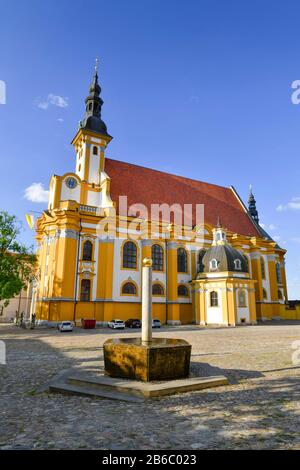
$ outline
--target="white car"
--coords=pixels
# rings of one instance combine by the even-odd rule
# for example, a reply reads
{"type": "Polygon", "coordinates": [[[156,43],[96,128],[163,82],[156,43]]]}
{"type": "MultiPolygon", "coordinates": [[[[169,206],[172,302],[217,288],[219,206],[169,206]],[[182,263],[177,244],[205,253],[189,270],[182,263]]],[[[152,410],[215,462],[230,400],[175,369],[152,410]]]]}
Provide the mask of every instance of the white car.
{"type": "Polygon", "coordinates": [[[108,322],[108,327],[114,329],[125,329],[125,322],[121,320],[115,319],[112,320],[108,322]]]}
{"type": "Polygon", "coordinates": [[[62,332],[71,331],[73,331],[73,323],[69,321],[63,321],[62,323],[58,324],[57,328],[62,332]]]}

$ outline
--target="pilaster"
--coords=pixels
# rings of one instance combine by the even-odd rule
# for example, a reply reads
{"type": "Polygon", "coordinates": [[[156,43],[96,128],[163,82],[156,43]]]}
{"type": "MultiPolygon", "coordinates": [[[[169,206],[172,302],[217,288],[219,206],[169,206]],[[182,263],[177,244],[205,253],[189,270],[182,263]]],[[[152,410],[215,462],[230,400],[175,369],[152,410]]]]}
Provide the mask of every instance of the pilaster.
{"type": "Polygon", "coordinates": [[[268,259],[269,276],[270,290],[271,297],[271,301],[278,301],[278,289],[276,271],[276,265],[275,260],[271,259],[268,259]]]}
{"type": "Polygon", "coordinates": [[[255,288],[255,295],[256,301],[260,301],[264,298],[263,297],[262,274],[261,271],[260,259],[259,254],[255,255],[251,254],[251,258],[252,276],[253,279],[257,280],[257,282],[255,288]]]}
{"type": "Polygon", "coordinates": [[[178,294],[177,290],[178,284],[177,280],[178,276],[177,271],[177,248],[178,246],[176,242],[170,241],[168,243],[167,255],[168,263],[167,285],[168,287],[168,303],[167,322],[174,323],[180,322],[180,313],[178,301],[178,294]]]}
{"type": "Polygon", "coordinates": [[[107,238],[99,240],[98,265],[97,293],[97,300],[103,303],[103,321],[107,321],[111,320],[112,316],[113,307],[112,303],[113,289],[113,274],[114,252],[114,239],[107,238]]]}

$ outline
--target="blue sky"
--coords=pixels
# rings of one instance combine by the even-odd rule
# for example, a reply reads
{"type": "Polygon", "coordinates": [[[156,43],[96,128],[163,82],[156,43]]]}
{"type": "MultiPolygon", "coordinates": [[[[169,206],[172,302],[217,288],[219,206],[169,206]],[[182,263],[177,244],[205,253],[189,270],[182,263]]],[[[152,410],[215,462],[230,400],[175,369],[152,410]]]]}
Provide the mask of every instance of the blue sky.
{"type": "MultiPolygon", "coordinates": [[[[84,1],[0,1],[0,79],[6,83],[6,105],[0,105],[0,161],[1,165],[0,208],[15,214],[24,222],[24,214],[30,210],[41,211],[47,204],[28,201],[24,196],[25,189],[34,183],[41,183],[46,190],[52,173],[60,174],[75,169],[74,152],[70,144],[84,111],[84,103],[96,56],[100,57],[100,77],[104,102],[103,117],[113,138],[108,153],[110,157],[226,186],[234,185],[243,199],[247,200],[249,183],[253,184],[261,221],[267,230],[287,251],[287,272],[290,298],[300,298],[300,106],[291,103],[292,81],[300,79],[299,30],[300,3],[296,1],[189,0],[185,2],[172,0],[84,1]]],[[[32,244],[34,235],[24,224],[23,240],[32,244]]]]}

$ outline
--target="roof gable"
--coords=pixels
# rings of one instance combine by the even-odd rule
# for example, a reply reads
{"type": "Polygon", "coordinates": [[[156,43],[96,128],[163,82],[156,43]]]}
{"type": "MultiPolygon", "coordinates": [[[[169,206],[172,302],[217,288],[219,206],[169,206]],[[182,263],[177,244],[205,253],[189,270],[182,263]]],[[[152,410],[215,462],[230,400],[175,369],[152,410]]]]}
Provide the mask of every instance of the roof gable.
{"type": "MultiPolygon", "coordinates": [[[[137,203],[142,204],[147,207],[150,217],[150,210],[151,204],[179,204],[183,207],[184,204],[191,204],[195,207],[198,204],[204,204],[204,215],[205,223],[215,226],[219,216],[224,227],[235,233],[252,236],[260,236],[260,235],[248,214],[234,193],[232,189],[187,178],[147,168],[124,162],[106,158],[105,163],[105,171],[111,179],[111,185],[110,192],[112,200],[117,203],[117,211],[119,196],[127,195],[128,207],[137,203]]],[[[196,218],[195,210],[193,211],[192,223],[195,224],[196,218]]]]}

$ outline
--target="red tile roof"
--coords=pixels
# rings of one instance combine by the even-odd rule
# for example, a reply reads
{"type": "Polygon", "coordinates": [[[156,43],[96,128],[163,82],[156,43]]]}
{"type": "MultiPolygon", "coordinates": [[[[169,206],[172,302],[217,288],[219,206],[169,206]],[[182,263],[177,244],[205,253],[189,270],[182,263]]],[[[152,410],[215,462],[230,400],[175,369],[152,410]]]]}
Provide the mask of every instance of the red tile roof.
{"type": "MultiPolygon", "coordinates": [[[[233,232],[245,235],[260,236],[254,224],[251,220],[232,189],[187,178],[151,169],[124,162],[106,158],[105,162],[105,171],[111,179],[111,187],[110,191],[112,200],[116,202],[118,211],[118,202],[119,196],[127,195],[128,207],[134,204],[141,203],[145,205],[149,212],[148,218],[150,218],[150,208],[151,204],[160,204],[164,203],[171,205],[176,203],[182,206],[185,204],[193,204],[193,208],[197,204],[204,204],[204,216],[205,222],[215,227],[219,215],[223,226],[233,232]]],[[[193,226],[195,223],[195,210],[193,210],[193,226]]]]}

